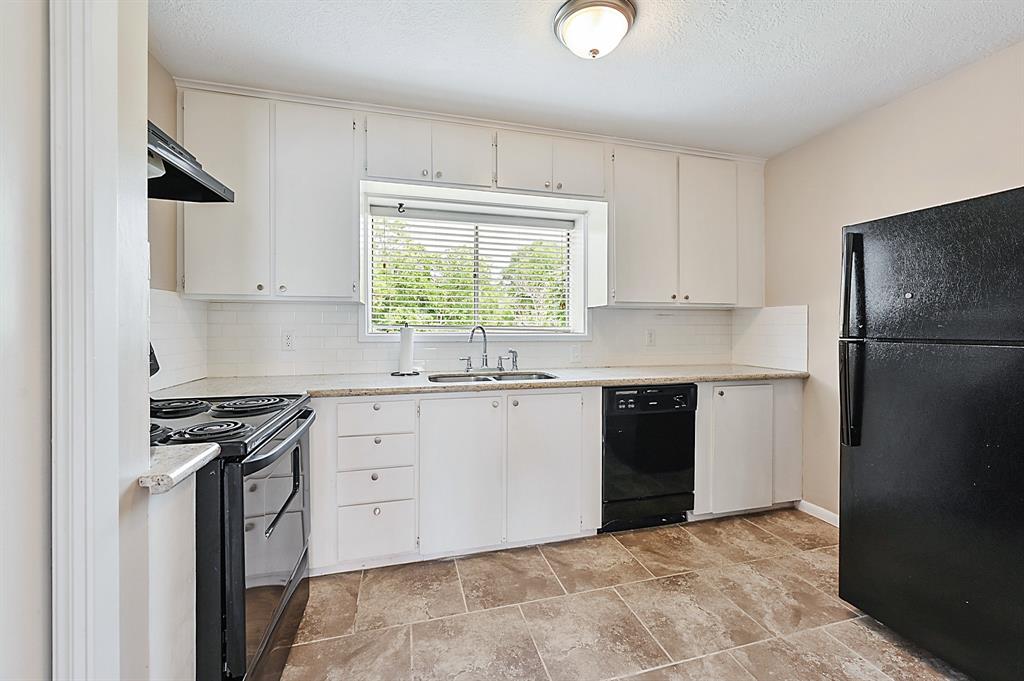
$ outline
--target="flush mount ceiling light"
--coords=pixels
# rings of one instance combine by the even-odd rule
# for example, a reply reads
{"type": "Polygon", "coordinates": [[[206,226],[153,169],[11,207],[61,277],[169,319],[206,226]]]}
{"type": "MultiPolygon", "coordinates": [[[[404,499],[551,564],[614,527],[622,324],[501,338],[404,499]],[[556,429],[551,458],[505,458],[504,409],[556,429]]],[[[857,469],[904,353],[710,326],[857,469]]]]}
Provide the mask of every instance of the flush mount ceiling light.
{"type": "Polygon", "coordinates": [[[559,39],[571,52],[584,59],[596,59],[605,56],[617,47],[632,25],[636,16],[636,9],[630,0],[569,0],[559,9],[554,22],[554,30],[559,39]]]}

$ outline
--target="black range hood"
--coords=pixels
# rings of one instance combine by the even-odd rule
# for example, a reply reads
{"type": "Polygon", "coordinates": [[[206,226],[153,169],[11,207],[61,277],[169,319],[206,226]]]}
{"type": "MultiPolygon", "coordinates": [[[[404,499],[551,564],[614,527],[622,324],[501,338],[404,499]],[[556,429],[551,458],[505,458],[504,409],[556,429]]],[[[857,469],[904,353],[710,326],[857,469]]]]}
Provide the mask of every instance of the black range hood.
{"type": "Polygon", "coordinates": [[[148,195],[149,199],[160,199],[193,202],[234,202],[234,192],[204,170],[198,160],[153,123],[148,122],[148,162],[149,166],[148,195]]]}

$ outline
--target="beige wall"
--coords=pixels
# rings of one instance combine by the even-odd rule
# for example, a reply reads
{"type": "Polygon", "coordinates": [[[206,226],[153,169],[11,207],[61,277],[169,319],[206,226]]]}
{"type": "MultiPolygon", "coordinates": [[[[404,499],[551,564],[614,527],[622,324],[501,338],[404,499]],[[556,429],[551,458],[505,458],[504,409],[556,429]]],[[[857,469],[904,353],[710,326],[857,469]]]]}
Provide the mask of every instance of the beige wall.
{"type": "MultiPolygon", "coordinates": [[[[152,200],[148,202],[149,208],[149,227],[151,288],[176,291],[176,202],[152,200]]],[[[176,89],[171,76],[153,55],[148,54],[148,118],[164,131],[172,136],[177,135],[177,100],[176,89]]]]}
{"type": "Polygon", "coordinates": [[[838,339],[842,226],[1024,185],[1024,43],[1020,43],[844,124],[768,161],[766,175],[766,305],[809,304],[809,379],[805,388],[804,447],[804,499],[832,511],[838,511],[838,339]]]}
{"type": "Polygon", "coordinates": [[[5,389],[0,396],[0,432],[4,432],[4,447],[0,449],[0,679],[46,679],[51,677],[50,558],[50,309],[49,72],[48,4],[39,2],[0,2],[0,92],[0,180],[0,330],[0,371],[5,389]]]}

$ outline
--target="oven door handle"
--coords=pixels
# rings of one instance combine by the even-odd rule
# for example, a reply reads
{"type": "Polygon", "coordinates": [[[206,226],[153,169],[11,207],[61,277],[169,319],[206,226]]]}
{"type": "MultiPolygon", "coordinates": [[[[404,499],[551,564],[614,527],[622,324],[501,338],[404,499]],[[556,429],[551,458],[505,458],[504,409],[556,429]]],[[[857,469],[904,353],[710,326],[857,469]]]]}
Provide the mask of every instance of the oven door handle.
{"type": "Polygon", "coordinates": [[[315,410],[307,408],[301,412],[297,420],[302,422],[291,435],[267,453],[245,459],[242,463],[242,475],[249,475],[268,466],[273,463],[307,433],[315,419],[315,410]]]}
{"type": "Polygon", "coordinates": [[[265,531],[265,537],[269,539],[280,521],[284,516],[298,492],[301,485],[301,475],[300,452],[299,447],[292,451],[293,486],[289,495],[265,531]]]}

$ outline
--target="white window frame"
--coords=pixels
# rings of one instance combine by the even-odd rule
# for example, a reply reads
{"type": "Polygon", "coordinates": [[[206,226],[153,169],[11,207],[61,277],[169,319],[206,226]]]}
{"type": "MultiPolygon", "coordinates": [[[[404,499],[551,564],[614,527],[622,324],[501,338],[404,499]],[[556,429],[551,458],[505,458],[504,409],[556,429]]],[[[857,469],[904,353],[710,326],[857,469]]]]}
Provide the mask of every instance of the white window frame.
{"type": "MultiPolygon", "coordinates": [[[[592,231],[596,224],[602,234],[607,232],[607,202],[450,188],[368,181],[361,181],[360,187],[360,301],[363,305],[358,324],[358,338],[360,342],[399,342],[398,333],[375,331],[370,323],[370,240],[368,236],[371,206],[396,207],[400,201],[408,208],[509,216],[552,218],[574,222],[573,253],[575,265],[570,270],[572,300],[570,304],[575,330],[563,332],[513,331],[506,329],[488,329],[489,339],[524,342],[577,342],[591,339],[588,293],[592,231]]],[[[467,336],[457,331],[440,331],[422,330],[417,332],[417,338],[431,342],[465,342],[467,336]]]]}

